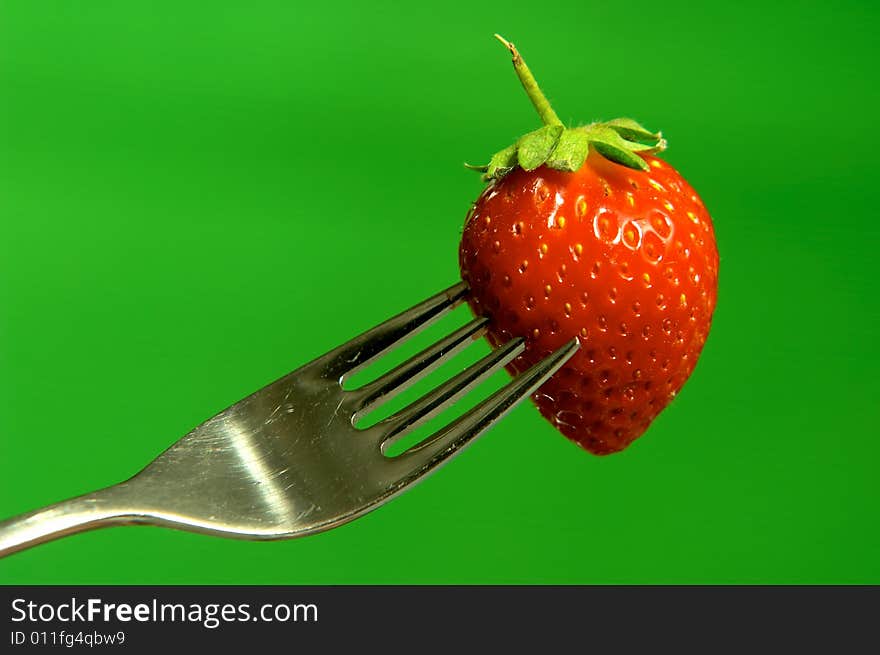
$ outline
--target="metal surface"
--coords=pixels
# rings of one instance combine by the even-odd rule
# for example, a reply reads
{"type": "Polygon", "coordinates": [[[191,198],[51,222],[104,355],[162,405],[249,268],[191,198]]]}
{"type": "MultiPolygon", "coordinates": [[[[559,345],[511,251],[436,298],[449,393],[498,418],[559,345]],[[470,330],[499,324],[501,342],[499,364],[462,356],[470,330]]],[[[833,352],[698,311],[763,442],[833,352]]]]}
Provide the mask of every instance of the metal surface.
{"type": "Polygon", "coordinates": [[[360,516],[395,496],[449,459],[548,379],[579,347],[574,340],[521,375],[467,413],[398,456],[390,457],[383,453],[388,446],[455,401],[524,351],[521,339],[511,341],[397,413],[364,430],[353,427],[357,418],[402,391],[486,332],[485,318],[473,321],[376,380],[355,390],[343,390],[343,381],[461,302],[468,291],[462,282],[434,296],[247,397],[190,431],[131,480],[0,523],[0,557],[72,533],[104,526],[126,524],[150,524],[230,537],[253,539],[291,538],[329,529],[360,516]]]}

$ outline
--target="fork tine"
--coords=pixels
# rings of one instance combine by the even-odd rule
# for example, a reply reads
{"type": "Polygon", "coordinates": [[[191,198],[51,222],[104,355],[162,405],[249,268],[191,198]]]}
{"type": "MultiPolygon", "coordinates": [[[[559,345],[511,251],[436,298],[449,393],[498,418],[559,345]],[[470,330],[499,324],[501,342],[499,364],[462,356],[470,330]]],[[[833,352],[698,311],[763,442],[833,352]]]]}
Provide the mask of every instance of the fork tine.
{"type": "Polygon", "coordinates": [[[317,369],[322,375],[341,381],[364,367],[399,343],[417,333],[460,303],[466,295],[468,290],[466,283],[460,282],[335,348],[306,366],[317,369]]]}
{"type": "Polygon", "coordinates": [[[348,392],[353,398],[352,404],[356,418],[360,418],[379,403],[391,399],[411,386],[442,364],[450,359],[472,343],[478,337],[486,332],[488,319],[481,316],[411,358],[388,373],[358,389],[348,392]]]}
{"type": "Polygon", "coordinates": [[[456,453],[500,419],[517,404],[536,390],[550,377],[575,353],[579,346],[578,340],[574,339],[518,376],[504,387],[472,409],[467,413],[436,433],[425,441],[412,447],[397,458],[404,461],[416,471],[421,471],[434,466],[456,453]]]}
{"type": "Polygon", "coordinates": [[[395,442],[447,407],[523,352],[525,344],[520,337],[508,342],[452,378],[398,412],[368,429],[377,436],[383,451],[395,442]]]}

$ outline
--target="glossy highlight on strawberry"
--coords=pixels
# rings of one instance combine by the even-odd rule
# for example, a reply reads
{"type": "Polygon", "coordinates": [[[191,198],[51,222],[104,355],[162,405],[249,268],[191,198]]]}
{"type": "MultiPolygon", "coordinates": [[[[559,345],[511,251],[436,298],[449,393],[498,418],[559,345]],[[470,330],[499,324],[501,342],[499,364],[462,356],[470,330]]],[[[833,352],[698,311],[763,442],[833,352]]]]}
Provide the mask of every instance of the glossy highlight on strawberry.
{"type": "Polygon", "coordinates": [[[545,164],[529,171],[518,165],[491,180],[468,214],[459,249],[460,272],[471,288],[470,305],[475,314],[491,317],[488,339],[497,346],[518,335],[526,339],[526,352],[508,366],[515,375],[576,336],[580,342],[579,352],[532,397],[541,413],[568,438],[597,455],[621,451],[640,435],[672,400],[693,371],[708,335],[717,298],[718,256],[712,220],[698,195],[676,170],[656,156],[642,152],[638,169],[608,159],[591,146],[587,158],[574,171],[556,170],[545,164]]]}

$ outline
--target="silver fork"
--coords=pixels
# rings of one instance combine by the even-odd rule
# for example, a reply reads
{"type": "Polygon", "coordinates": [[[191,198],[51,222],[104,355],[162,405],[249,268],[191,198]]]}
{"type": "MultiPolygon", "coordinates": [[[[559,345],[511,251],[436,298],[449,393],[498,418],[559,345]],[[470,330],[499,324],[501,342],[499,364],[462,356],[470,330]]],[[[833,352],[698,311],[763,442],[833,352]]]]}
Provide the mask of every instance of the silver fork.
{"type": "Polygon", "coordinates": [[[460,417],[396,457],[385,455],[389,446],[464,395],[524,351],[523,341],[515,338],[390,417],[362,430],[355,427],[356,420],[400,393],[486,332],[487,319],[477,318],[374,381],[354,390],[343,390],[344,381],[459,304],[469,291],[462,282],[394,317],[263,388],[202,423],[161,454],[135,477],[113,486],[0,522],[0,557],[67,535],[109,525],[150,524],[228,537],[262,540],[292,538],[330,529],[358,517],[396,496],[450,459],[549,378],[578,348],[577,340],[567,343],[460,417]]]}

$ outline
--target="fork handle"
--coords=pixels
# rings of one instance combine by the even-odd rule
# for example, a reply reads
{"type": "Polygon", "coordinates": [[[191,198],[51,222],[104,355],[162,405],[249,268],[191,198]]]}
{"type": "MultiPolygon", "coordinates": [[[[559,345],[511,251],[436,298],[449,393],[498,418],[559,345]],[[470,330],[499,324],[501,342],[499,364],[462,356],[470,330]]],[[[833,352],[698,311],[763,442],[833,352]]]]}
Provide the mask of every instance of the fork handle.
{"type": "Polygon", "coordinates": [[[31,547],[69,535],[101,527],[149,522],[149,517],[143,513],[134,509],[128,498],[126,483],[110,487],[67,500],[0,522],[0,558],[31,547]]]}

